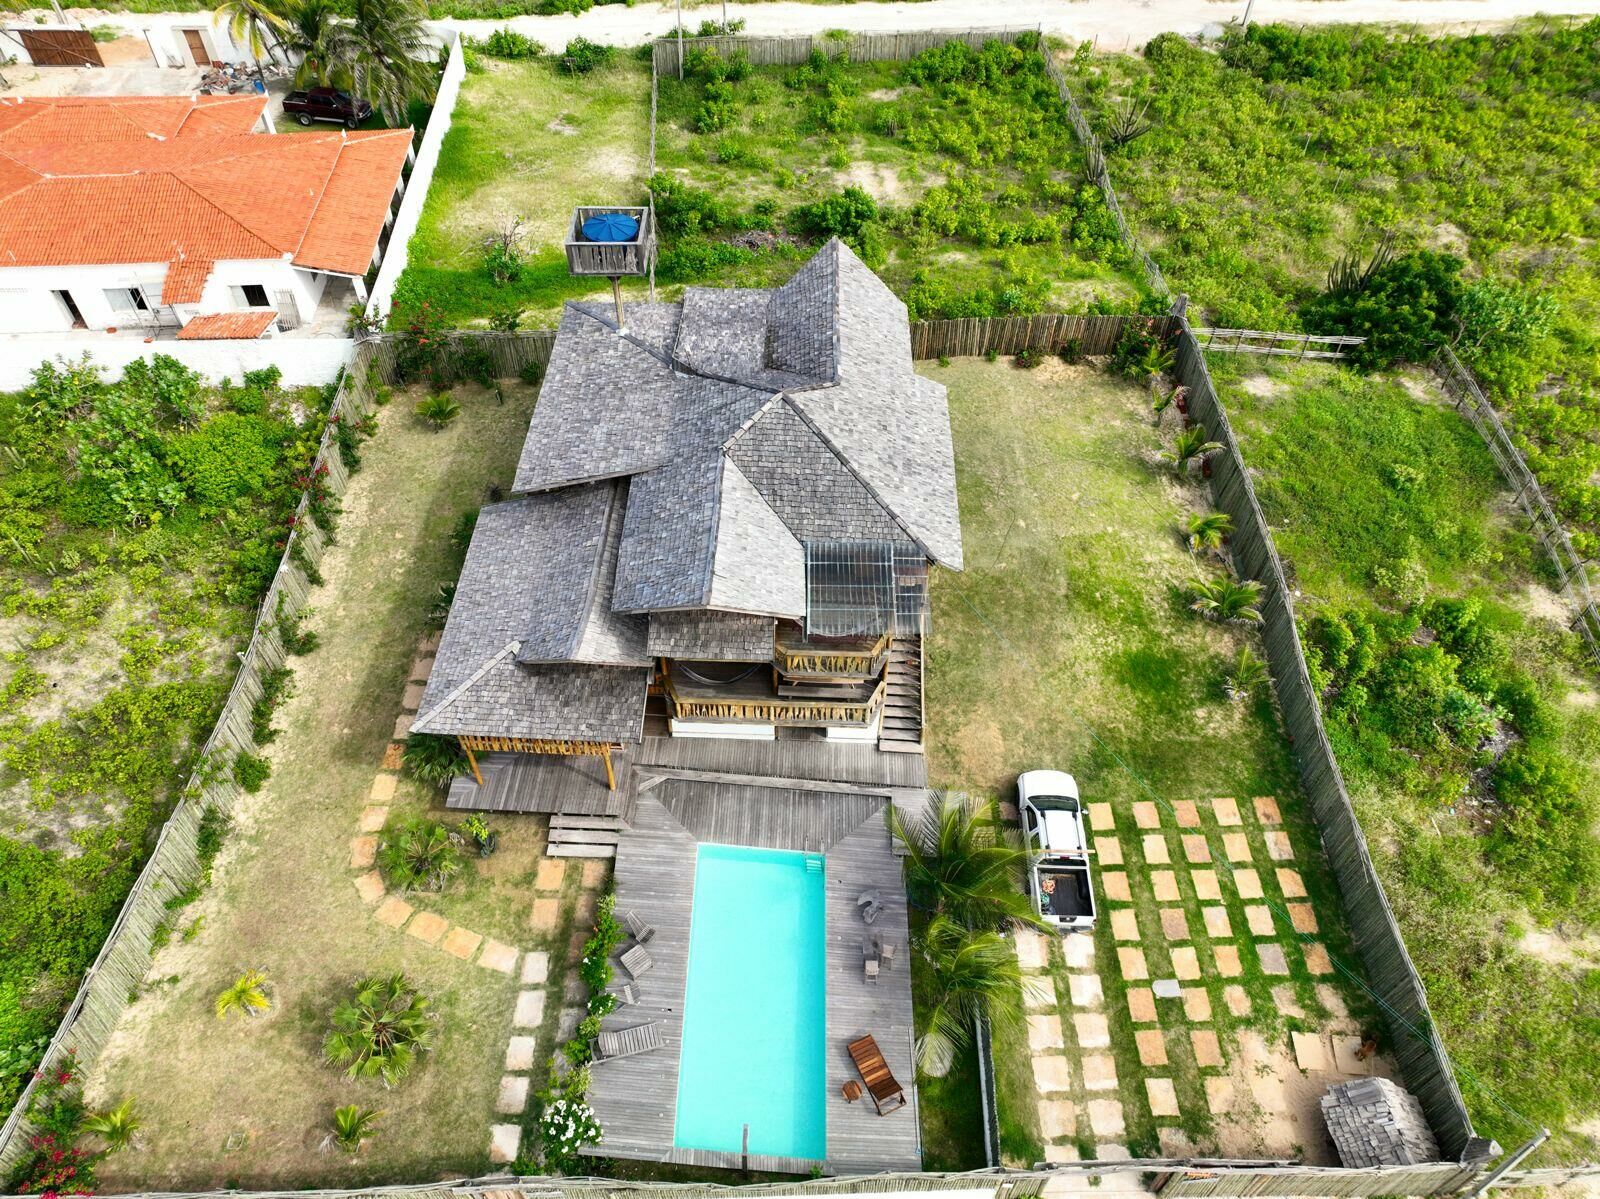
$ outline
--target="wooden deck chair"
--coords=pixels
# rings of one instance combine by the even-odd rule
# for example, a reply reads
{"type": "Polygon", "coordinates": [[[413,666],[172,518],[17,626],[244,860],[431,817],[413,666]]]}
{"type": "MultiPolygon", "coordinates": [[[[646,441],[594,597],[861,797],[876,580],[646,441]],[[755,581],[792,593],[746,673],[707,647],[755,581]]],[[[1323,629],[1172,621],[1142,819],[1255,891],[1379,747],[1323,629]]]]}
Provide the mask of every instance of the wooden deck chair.
{"type": "Polygon", "coordinates": [[[647,950],[641,946],[635,945],[620,956],[620,963],[635,982],[654,965],[654,960],[647,950]]]}
{"type": "Polygon", "coordinates": [[[869,1034],[849,1043],[848,1050],[866,1088],[873,1098],[879,1115],[882,1116],[906,1106],[907,1102],[903,1089],[894,1077],[874,1038],[869,1034]]]}
{"type": "Polygon", "coordinates": [[[653,938],[656,933],[655,928],[647,923],[632,910],[624,912],[624,920],[630,932],[637,944],[643,945],[653,938]]]}
{"type": "Polygon", "coordinates": [[[596,1061],[602,1061],[623,1058],[665,1048],[659,1020],[611,1032],[600,1032],[596,1042],[596,1061]]]}

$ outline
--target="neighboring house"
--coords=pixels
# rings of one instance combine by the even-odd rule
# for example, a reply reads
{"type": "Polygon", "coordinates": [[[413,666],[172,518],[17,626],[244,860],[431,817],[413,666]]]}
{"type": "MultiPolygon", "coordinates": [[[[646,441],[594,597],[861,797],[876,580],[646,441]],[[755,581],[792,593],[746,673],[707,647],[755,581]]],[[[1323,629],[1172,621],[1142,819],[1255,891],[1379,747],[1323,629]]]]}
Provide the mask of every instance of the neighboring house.
{"type": "Polygon", "coordinates": [[[921,640],[926,624],[930,564],[961,568],[962,549],[945,388],[914,373],[905,305],[837,239],[777,289],[687,288],[680,304],[631,304],[620,332],[612,304],[567,304],[509,500],[482,508],[413,732],[455,735],[470,752],[597,755],[611,768],[611,751],[650,736],[826,740],[921,750],[921,640]]]}
{"type": "Polygon", "coordinates": [[[0,100],[0,334],[59,334],[75,328],[185,337],[257,337],[311,322],[326,294],[365,299],[364,275],[378,263],[382,237],[401,193],[413,136],[409,130],[259,134],[267,99],[254,96],[12,98],[0,100]]]}

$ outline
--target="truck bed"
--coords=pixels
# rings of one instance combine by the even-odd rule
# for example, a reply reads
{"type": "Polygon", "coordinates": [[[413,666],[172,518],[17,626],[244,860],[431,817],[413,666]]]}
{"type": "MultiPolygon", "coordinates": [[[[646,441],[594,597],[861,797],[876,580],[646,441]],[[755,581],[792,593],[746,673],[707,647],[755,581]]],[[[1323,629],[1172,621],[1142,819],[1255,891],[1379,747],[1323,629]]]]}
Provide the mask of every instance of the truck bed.
{"type": "Polygon", "coordinates": [[[1036,872],[1040,889],[1040,906],[1046,915],[1060,918],[1090,916],[1094,910],[1087,864],[1059,864],[1046,862],[1039,865],[1036,872]]]}

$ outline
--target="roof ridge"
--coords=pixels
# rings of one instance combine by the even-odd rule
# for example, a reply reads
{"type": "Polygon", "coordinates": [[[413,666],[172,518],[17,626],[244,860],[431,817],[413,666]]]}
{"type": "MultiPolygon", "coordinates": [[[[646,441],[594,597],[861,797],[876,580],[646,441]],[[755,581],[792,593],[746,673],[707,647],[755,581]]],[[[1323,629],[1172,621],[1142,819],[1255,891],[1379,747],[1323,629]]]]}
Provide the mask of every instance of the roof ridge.
{"type": "Polygon", "coordinates": [[[475,672],[445,696],[426,713],[421,713],[412,721],[412,732],[421,731],[420,727],[440,713],[457,699],[508,654],[514,654],[520,650],[521,642],[513,640],[483,663],[475,672]]]}
{"type": "MultiPolygon", "coordinates": [[[[300,236],[291,253],[291,261],[297,260],[306,238],[320,211],[331,182],[348,142],[341,129],[338,148],[332,163],[323,179],[312,209],[300,231],[300,236]]],[[[394,200],[391,191],[390,204],[394,200]]],[[[369,260],[368,269],[371,265],[369,260]]]]}
{"type": "Polygon", "coordinates": [[[249,236],[276,253],[280,252],[275,245],[218,204],[213,199],[191,183],[175,170],[146,173],[151,175],[164,174],[168,176],[178,185],[183,187],[213,209],[223,218],[232,223],[249,236]]]}
{"type": "Polygon", "coordinates": [[[594,486],[604,485],[610,490],[595,559],[591,566],[589,583],[581,609],[581,619],[576,623],[567,652],[575,659],[588,628],[591,614],[598,594],[603,584],[604,565],[614,525],[619,525],[616,509],[620,495],[626,487],[626,481],[620,488],[614,480],[605,484],[590,484],[594,486]]]}

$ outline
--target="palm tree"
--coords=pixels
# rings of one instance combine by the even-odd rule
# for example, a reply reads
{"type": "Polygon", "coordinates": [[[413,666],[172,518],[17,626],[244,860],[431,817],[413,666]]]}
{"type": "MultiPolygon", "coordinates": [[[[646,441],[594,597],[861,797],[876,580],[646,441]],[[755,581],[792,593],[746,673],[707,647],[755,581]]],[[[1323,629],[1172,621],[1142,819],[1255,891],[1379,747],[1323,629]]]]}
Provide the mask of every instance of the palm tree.
{"type": "Polygon", "coordinates": [[[442,430],[460,415],[460,405],[447,391],[422,398],[415,404],[415,411],[422,420],[436,430],[442,430]]]}
{"type": "Polygon", "coordinates": [[[379,850],[378,862],[384,876],[391,886],[404,891],[414,890],[441,891],[449,880],[461,871],[463,864],[462,854],[442,824],[418,818],[409,823],[397,834],[386,839],[379,850]]]}
{"type": "Polygon", "coordinates": [[[347,64],[352,52],[352,25],[341,19],[335,0],[294,0],[287,14],[286,26],[281,39],[286,49],[300,54],[302,58],[296,69],[293,82],[297,88],[312,86],[338,86],[348,75],[347,64]]]}
{"type": "Polygon", "coordinates": [[[431,61],[436,52],[424,26],[425,8],[418,0],[354,0],[351,12],[353,20],[352,48],[347,60],[354,95],[371,103],[391,125],[398,125],[404,117],[406,108],[411,99],[432,100],[436,90],[436,75],[431,61]]]}
{"type": "Polygon", "coordinates": [[[90,1114],[84,1117],[81,1127],[84,1131],[98,1134],[105,1140],[108,1154],[118,1152],[130,1144],[141,1123],[134,1111],[134,1100],[130,1097],[107,1112],[90,1114]]]}
{"type": "Polygon", "coordinates": [[[1008,940],[993,931],[967,929],[947,916],[935,916],[920,937],[919,949],[928,968],[929,984],[924,1014],[924,1031],[915,1044],[918,1070],[938,1078],[946,1075],[957,1052],[969,1044],[976,1019],[983,1014],[996,1023],[1015,1024],[1018,1020],[1021,974],[1018,960],[1008,940]]]}
{"type": "Polygon", "coordinates": [[[387,1087],[404,1080],[416,1063],[417,1053],[431,1049],[435,1033],[429,1000],[416,993],[402,974],[360,980],[350,997],[335,1007],[323,1048],[329,1063],[346,1068],[346,1074],[351,1080],[380,1078],[387,1087]]]}
{"type": "Polygon", "coordinates": [[[237,1009],[253,1016],[271,1009],[271,1001],[266,989],[267,977],[265,971],[249,970],[219,994],[215,1001],[215,1014],[220,1018],[237,1009]]]}
{"type": "Polygon", "coordinates": [[[959,799],[938,791],[920,822],[913,828],[892,804],[888,810],[889,831],[906,845],[905,875],[908,897],[915,906],[948,916],[963,926],[993,928],[1009,921],[1038,926],[1041,922],[1019,884],[1029,862],[1026,850],[1007,844],[994,820],[981,816],[959,799]]]}
{"type": "Polygon", "coordinates": [[[1236,582],[1230,579],[1222,579],[1211,582],[1199,582],[1191,588],[1191,609],[1209,619],[1227,623],[1261,623],[1263,616],[1257,605],[1263,590],[1262,585],[1254,580],[1236,582]]]}
{"type": "Polygon", "coordinates": [[[445,787],[457,776],[466,772],[468,763],[455,737],[413,733],[407,737],[402,753],[402,764],[407,773],[421,782],[438,787],[445,787]]]}
{"type": "Polygon", "coordinates": [[[1226,681],[1225,689],[1228,698],[1234,702],[1242,702],[1252,697],[1267,683],[1269,676],[1267,667],[1249,646],[1241,647],[1226,681]]]}
{"type": "Polygon", "coordinates": [[[354,1153],[359,1149],[362,1141],[372,1134],[374,1126],[383,1113],[352,1104],[333,1109],[333,1137],[336,1144],[347,1152],[354,1153]]]}
{"type": "Polygon", "coordinates": [[[1200,457],[1222,448],[1222,443],[1207,439],[1203,428],[1196,426],[1180,430],[1176,436],[1172,450],[1160,452],[1160,459],[1172,465],[1177,472],[1184,473],[1190,470],[1193,462],[1200,457]]]}
{"type": "Polygon", "coordinates": [[[1197,553],[1202,550],[1219,551],[1232,530],[1231,516],[1219,512],[1193,515],[1186,525],[1187,539],[1191,552],[1197,553]]]}
{"type": "Polygon", "coordinates": [[[261,56],[266,53],[270,58],[273,42],[281,43],[281,37],[288,25],[271,0],[221,0],[214,12],[214,21],[225,26],[232,41],[236,44],[243,43],[252,55],[261,89],[265,92],[265,81],[261,66],[261,56]]]}

